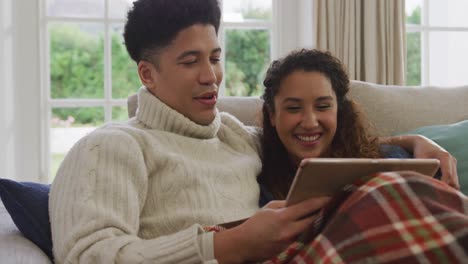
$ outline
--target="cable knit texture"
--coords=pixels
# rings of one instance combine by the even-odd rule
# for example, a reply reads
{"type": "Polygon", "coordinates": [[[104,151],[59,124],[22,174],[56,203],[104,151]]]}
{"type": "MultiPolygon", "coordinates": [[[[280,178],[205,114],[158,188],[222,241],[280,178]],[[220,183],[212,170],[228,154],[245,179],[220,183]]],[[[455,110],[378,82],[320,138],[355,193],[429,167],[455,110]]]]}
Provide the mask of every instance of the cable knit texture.
{"type": "Polygon", "coordinates": [[[251,216],[258,208],[259,188],[255,179],[261,168],[261,162],[258,156],[254,131],[248,129],[234,117],[226,113],[217,113],[213,122],[206,126],[196,124],[160,101],[143,87],[138,91],[139,105],[136,116],[123,124],[109,124],[94,131],[79,141],[70,151],[63,162],[53,183],[50,195],[50,215],[55,258],[58,263],[215,263],[213,257],[213,236],[203,231],[202,226],[218,224],[251,216]]]}

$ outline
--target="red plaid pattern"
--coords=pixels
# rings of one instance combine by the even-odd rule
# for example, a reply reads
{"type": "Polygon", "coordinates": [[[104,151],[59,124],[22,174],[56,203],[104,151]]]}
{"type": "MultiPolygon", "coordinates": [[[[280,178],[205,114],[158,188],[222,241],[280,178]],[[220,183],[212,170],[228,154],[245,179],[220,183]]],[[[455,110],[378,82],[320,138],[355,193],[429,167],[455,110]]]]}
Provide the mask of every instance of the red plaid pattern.
{"type": "Polygon", "coordinates": [[[321,212],[319,217],[311,228],[309,235],[305,235],[280,254],[264,263],[468,263],[468,198],[440,181],[418,174],[406,172],[400,173],[381,173],[363,180],[337,194],[321,212]]]}
{"type": "Polygon", "coordinates": [[[266,263],[447,263],[468,263],[468,198],[461,193],[455,191],[443,183],[428,177],[411,173],[382,173],[366,181],[362,181],[348,190],[348,194],[339,199],[335,199],[332,203],[342,203],[336,212],[324,211],[325,216],[329,214],[328,221],[322,225],[321,230],[315,230],[319,234],[307,243],[292,245],[278,257],[266,263]]]}

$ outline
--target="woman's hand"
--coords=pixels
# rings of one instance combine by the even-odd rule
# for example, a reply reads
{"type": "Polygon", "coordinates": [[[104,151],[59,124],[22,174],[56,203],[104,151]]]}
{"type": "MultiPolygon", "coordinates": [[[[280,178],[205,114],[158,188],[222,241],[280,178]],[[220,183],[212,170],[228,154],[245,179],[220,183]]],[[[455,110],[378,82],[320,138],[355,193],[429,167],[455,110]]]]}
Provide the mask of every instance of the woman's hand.
{"type": "Polygon", "coordinates": [[[459,189],[459,181],[457,171],[457,162],[456,158],[436,143],[426,137],[419,135],[405,135],[401,136],[389,137],[384,138],[380,138],[380,142],[382,143],[399,145],[407,150],[407,151],[412,152],[415,158],[432,158],[440,160],[440,166],[442,174],[441,180],[454,188],[459,189]]]}
{"type": "Polygon", "coordinates": [[[325,196],[320,198],[313,198],[292,206],[285,207],[285,201],[273,201],[269,203],[245,222],[237,227],[220,232],[214,234],[215,256],[219,263],[240,263],[250,261],[261,261],[272,257],[278,254],[293,242],[295,241],[296,237],[306,230],[316,218],[317,214],[309,215],[313,212],[321,208],[331,199],[325,196]]]}

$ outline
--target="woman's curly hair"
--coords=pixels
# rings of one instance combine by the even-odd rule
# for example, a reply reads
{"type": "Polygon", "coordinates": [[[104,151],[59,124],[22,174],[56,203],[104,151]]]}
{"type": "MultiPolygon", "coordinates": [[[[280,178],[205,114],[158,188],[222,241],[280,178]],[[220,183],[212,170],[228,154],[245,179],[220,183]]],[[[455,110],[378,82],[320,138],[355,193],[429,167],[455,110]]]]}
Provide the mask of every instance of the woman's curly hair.
{"type": "Polygon", "coordinates": [[[275,112],[274,98],[278,94],[282,81],[293,72],[300,71],[321,73],[331,82],[332,88],[336,95],[338,107],[336,133],[332,142],[330,157],[343,158],[375,158],[380,157],[377,137],[372,135],[372,130],[356,103],[347,97],[350,82],[347,74],[341,62],[329,53],[317,50],[302,49],[291,53],[282,59],[272,62],[266,74],[264,82],[265,90],[262,96],[264,102],[262,110],[263,114],[262,158],[263,166],[258,181],[270,191],[275,199],[285,199],[297,168],[291,162],[287,151],[280,139],[275,128],[271,125],[270,114],[275,112]]]}

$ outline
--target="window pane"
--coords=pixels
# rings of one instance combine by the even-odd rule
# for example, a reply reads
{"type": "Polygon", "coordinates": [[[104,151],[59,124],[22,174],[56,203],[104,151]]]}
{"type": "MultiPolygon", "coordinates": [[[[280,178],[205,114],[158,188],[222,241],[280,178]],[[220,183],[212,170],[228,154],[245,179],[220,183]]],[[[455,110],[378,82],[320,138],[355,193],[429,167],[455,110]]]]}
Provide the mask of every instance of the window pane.
{"type": "Polygon", "coordinates": [[[104,98],[104,83],[103,79],[104,73],[104,64],[103,35],[104,29],[103,25],[91,23],[51,23],[48,28],[50,35],[50,58],[51,98],[104,98]]]}
{"type": "Polygon", "coordinates": [[[463,85],[468,85],[468,78],[466,62],[468,58],[468,32],[429,32],[429,84],[434,85],[448,86],[463,85]]]}
{"type": "Polygon", "coordinates": [[[105,9],[104,4],[104,0],[47,0],[47,14],[50,16],[68,17],[87,18],[103,18],[105,9]]]}
{"type": "Polygon", "coordinates": [[[409,24],[413,24],[420,25],[421,23],[421,16],[422,4],[423,6],[422,0],[406,0],[405,3],[406,23],[409,24]]]}
{"type": "Polygon", "coordinates": [[[248,20],[271,20],[272,14],[272,0],[223,0],[223,20],[227,22],[242,22],[248,20]]]}
{"type": "Polygon", "coordinates": [[[133,2],[137,1],[135,0],[107,0],[109,1],[108,6],[109,4],[109,17],[112,18],[122,19],[126,18],[127,13],[129,9],[133,6],[133,2]]]}
{"type": "Polygon", "coordinates": [[[51,164],[50,168],[51,182],[56,173],[58,168],[64,157],[69,150],[78,140],[104,123],[104,109],[101,107],[88,107],[86,108],[56,108],[52,109],[52,115],[50,133],[50,150],[51,164]]]}
{"type": "Polygon", "coordinates": [[[428,1],[429,13],[429,26],[455,27],[468,27],[468,21],[466,13],[468,9],[468,0],[449,0],[447,1],[428,1]]]}
{"type": "Polygon", "coordinates": [[[117,106],[119,107],[113,107],[112,110],[112,120],[115,121],[123,121],[128,120],[128,114],[127,107],[117,106]]]}
{"type": "Polygon", "coordinates": [[[407,50],[406,85],[421,85],[421,33],[416,32],[414,33],[407,33],[407,50]]]}
{"type": "Polygon", "coordinates": [[[132,60],[128,54],[124,44],[123,43],[124,41],[122,36],[123,30],[123,25],[113,25],[111,33],[112,40],[112,94],[113,98],[126,98],[130,95],[136,92],[141,85],[138,75],[137,71],[137,67],[136,63],[132,60]]]}
{"type": "Polygon", "coordinates": [[[239,96],[245,96],[260,95],[263,91],[263,79],[270,60],[270,38],[268,30],[242,30],[236,29],[234,30],[226,30],[226,63],[225,67],[226,69],[226,95],[239,96]]]}

